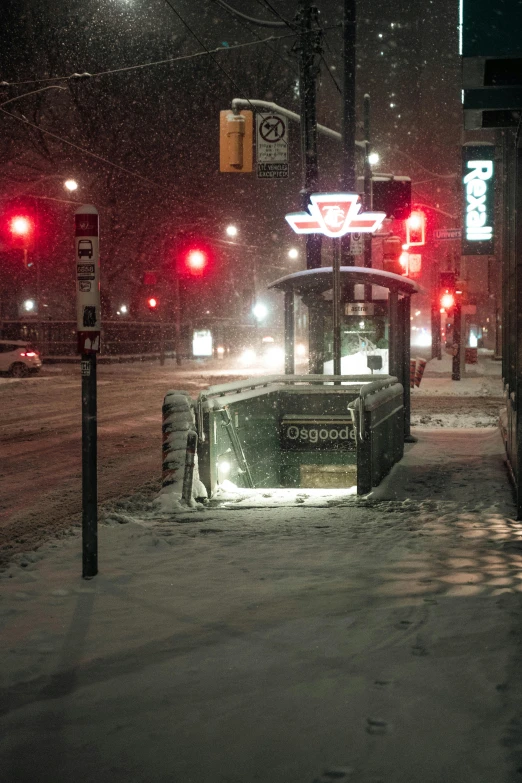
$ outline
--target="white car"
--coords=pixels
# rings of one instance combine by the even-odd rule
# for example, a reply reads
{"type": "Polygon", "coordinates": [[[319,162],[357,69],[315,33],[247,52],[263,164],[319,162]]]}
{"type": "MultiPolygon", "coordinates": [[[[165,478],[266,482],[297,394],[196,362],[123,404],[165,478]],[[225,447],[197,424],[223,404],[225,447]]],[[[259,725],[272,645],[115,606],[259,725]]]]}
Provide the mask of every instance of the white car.
{"type": "Polygon", "coordinates": [[[30,372],[34,373],[40,370],[42,363],[39,352],[28,341],[14,340],[0,340],[0,372],[8,373],[14,377],[26,377],[30,372]]]}

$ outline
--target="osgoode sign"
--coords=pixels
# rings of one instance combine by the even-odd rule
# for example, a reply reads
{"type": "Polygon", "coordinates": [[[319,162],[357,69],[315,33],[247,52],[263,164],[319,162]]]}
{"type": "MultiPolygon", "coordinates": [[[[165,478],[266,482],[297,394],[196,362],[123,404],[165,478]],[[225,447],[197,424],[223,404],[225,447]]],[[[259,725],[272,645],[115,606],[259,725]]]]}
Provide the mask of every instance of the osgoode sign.
{"type": "Polygon", "coordinates": [[[351,421],[344,419],[333,419],[325,420],[304,418],[297,420],[282,419],[281,428],[281,445],[284,450],[342,450],[355,451],[355,432],[351,421]]]}
{"type": "Polygon", "coordinates": [[[494,146],[489,144],[481,144],[463,145],[463,172],[462,176],[464,205],[462,241],[462,255],[490,255],[494,253],[494,146]]]}

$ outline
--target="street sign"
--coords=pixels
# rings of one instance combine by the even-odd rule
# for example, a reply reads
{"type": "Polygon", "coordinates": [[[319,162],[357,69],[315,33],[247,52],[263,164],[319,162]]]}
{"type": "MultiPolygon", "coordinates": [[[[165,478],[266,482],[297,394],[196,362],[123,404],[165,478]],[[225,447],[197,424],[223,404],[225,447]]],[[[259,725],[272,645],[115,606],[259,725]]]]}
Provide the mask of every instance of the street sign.
{"type": "Polygon", "coordinates": [[[281,422],[280,435],[282,449],[292,451],[313,451],[317,450],[340,451],[355,451],[356,447],[355,440],[355,431],[351,420],[343,417],[317,416],[292,417],[288,416],[283,418],[281,422]]]}
{"type": "Polygon", "coordinates": [[[75,212],[75,259],[77,290],[77,321],[78,353],[82,354],[100,351],[101,316],[99,266],[99,234],[98,213],[94,206],[84,205],[75,212]]]}
{"type": "Polygon", "coordinates": [[[367,316],[374,315],[375,307],[374,303],[347,303],[345,306],[345,315],[354,316],[367,316]]]}
{"type": "Polygon", "coordinates": [[[309,212],[290,213],[285,216],[287,221],[296,233],[304,234],[315,233],[320,233],[333,238],[338,238],[348,233],[371,233],[377,230],[381,225],[386,216],[386,212],[360,212],[361,206],[358,194],[350,193],[333,193],[321,194],[317,193],[310,196],[309,212]]]}
{"type": "Polygon", "coordinates": [[[350,245],[350,251],[352,255],[364,255],[364,239],[363,235],[359,232],[355,232],[351,234],[350,245]]]}
{"type": "Polygon", "coordinates": [[[288,178],[289,167],[288,160],[288,119],[282,115],[276,113],[264,114],[257,113],[257,178],[272,179],[288,178]]]}
{"type": "Polygon", "coordinates": [[[462,235],[462,230],[459,228],[447,228],[443,229],[437,229],[433,231],[433,239],[437,241],[454,240],[460,240],[462,235]]]}

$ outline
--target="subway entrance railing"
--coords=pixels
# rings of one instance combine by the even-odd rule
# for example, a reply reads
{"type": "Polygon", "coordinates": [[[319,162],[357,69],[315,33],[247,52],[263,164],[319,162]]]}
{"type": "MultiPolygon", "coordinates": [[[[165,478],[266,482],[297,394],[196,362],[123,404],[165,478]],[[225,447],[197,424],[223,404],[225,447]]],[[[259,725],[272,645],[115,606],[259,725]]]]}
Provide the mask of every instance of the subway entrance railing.
{"type": "Polygon", "coordinates": [[[378,484],[403,454],[404,436],[403,386],[393,377],[388,375],[372,381],[369,376],[285,375],[264,377],[210,387],[199,395],[196,405],[198,440],[199,474],[211,497],[226,480],[242,488],[266,488],[287,487],[320,488],[357,486],[357,494],[365,494],[378,484]]]}

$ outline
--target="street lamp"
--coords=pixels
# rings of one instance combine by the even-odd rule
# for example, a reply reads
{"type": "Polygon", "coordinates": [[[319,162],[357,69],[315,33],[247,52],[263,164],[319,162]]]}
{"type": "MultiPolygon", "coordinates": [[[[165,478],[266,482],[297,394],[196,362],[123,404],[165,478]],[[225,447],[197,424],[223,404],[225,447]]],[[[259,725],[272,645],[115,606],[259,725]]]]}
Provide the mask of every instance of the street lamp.
{"type": "Polygon", "coordinates": [[[299,252],[297,248],[290,248],[288,252],[288,255],[290,259],[297,259],[299,255],[299,252]]]}
{"type": "Polygon", "coordinates": [[[252,310],[254,316],[258,322],[263,321],[267,317],[268,313],[268,309],[265,304],[261,302],[257,302],[254,306],[252,310]]]}
{"type": "Polygon", "coordinates": [[[78,183],[76,180],[72,179],[67,179],[64,183],[64,188],[70,192],[75,192],[78,188],[78,183]]]}
{"type": "Polygon", "coordinates": [[[375,165],[379,163],[380,157],[378,153],[376,152],[372,152],[368,157],[368,161],[370,165],[375,165]]]}
{"type": "Polygon", "coordinates": [[[232,225],[228,225],[226,229],[226,233],[229,237],[233,238],[237,236],[238,232],[238,230],[236,226],[232,225]]]}
{"type": "Polygon", "coordinates": [[[35,307],[35,301],[31,299],[28,299],[24,301],[23,305],[24,309],[26,312],[30,312],[34,311],[35,307]]]}

